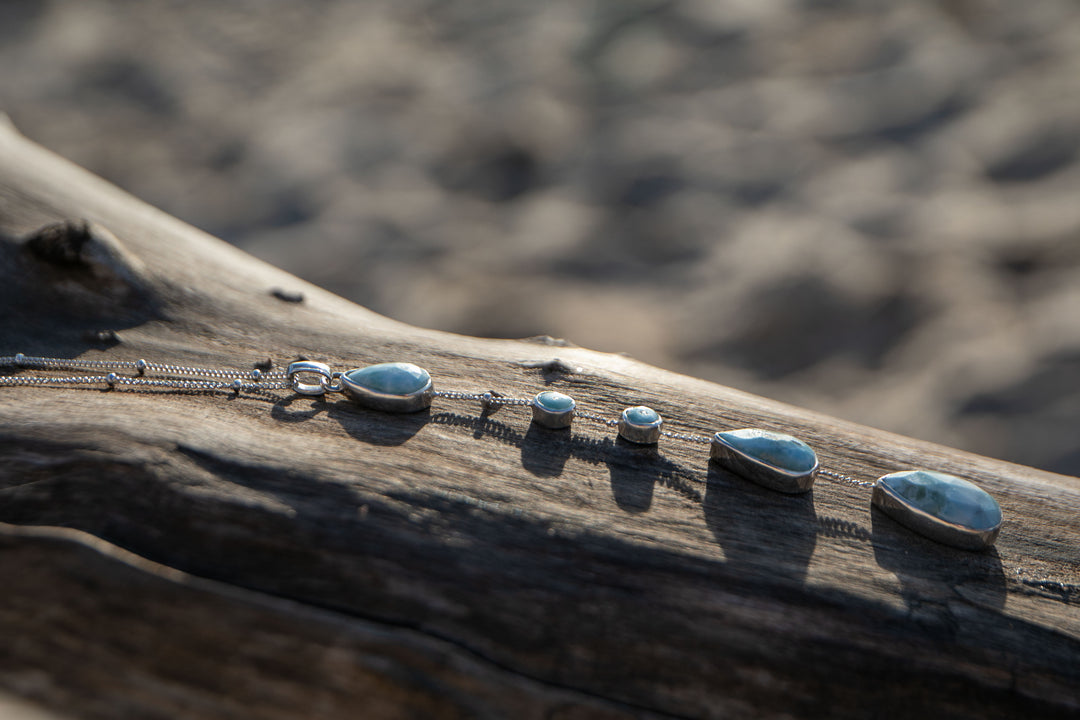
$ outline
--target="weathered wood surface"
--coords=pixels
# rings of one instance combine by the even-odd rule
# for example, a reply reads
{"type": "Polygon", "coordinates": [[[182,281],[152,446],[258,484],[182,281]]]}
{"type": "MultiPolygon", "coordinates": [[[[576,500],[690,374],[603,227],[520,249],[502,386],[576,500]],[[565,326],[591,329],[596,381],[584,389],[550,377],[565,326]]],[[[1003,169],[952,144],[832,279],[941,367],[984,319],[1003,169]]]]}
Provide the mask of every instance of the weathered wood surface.
{"type": "Polygon", "coordinates": [[[758,425],[807,438],[829,468],[867,478],[909,466],[940,469],[976,479],[999,498],[1007,519],[995,551],[975,555],[922,540],[869,509],[867,490],[820,480],[812,494],[795,498],[768,492],[708,465],[705,447],[666,440],[656,453],[611,442],[604,427],[582,423],[570,433],[539,430],[512,407],[482,419],[475,407],[438,401],[428,414],[388,417],[333,400],[70,389],[0,388],[0,688],[0,706],[24,717],[304,718],[309,717],[739,717],[911,715],[967,717],[1053,717],[1080,713],[1080,481],[876,431],[609,355],[547,341],[483,341],[403,326],[313,287],[174,220],[6,130],[0,132],[0,353],[100,357],[247,367],[270,356],[280,363],[302,355],[345,367],[398,358],[427,366],[441,388],[529,396],[543,386],[567,390],[592,410],[612,415],[629,403],[647,402],[686,432],[758,425]],[[42,225],[86,219],[102,228],[24,243],[42,225]],[[284,302],[273,290],[303,293],[303,302],[284,302]]]}

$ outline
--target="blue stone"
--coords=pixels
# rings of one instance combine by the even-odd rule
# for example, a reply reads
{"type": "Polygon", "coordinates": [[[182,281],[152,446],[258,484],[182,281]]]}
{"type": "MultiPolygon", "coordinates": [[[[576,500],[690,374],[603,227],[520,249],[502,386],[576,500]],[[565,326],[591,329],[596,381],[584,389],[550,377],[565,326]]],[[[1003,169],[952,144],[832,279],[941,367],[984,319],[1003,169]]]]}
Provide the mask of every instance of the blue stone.
{"type": "Polygon", "coordinates": [[[637,425],[650,425],[660,421],[660,415],[654,410],[645,406],[636,406],[624,409],[624,416],[628,422],[637,425]]]}
{"type": "Polygon", "coordinates": [[[432,382],[428,371],[410,363],[392,362],[374,365],[350,371],[345,376],[352,382],[368,390],[378,393],[403,396],[420,392],[432,382]]]}
{"type": "Polygon", "coordinates": [[[717,437],[746,456],[786,472],[798,474],[811,472],[817,465],[816,453],[807,444],[787,434],[757,429],[740,429],[740,430],[717,432],[717,437]]]}
{"type": "Polygon", "coordinates": [[[554,413],[559,413],[569,411],[575,407],[575,401],[569,396],[559,392],[553,391],[545,391],[538,394],[535,398],[535,403],[545,410],[554,413]]]}
{"type": "Polygon", "coordinates": [[[941,521],[977,532],[989,532],[1000,526],[1002,519],[1002,512],[996,500],[985,491],[969,481],[944,473],[920,470],[893,473],[879,478],[878,482],[909,506],[941,521]]]}

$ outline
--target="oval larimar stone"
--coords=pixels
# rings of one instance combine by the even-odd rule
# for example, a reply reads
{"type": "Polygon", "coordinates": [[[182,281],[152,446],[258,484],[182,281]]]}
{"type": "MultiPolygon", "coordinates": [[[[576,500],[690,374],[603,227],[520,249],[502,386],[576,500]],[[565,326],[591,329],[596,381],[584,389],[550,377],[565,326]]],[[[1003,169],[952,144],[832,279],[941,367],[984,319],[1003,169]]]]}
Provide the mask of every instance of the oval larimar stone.
{"type": "Polygon", "coordinates": [[[618,422],[618,433],[623,439],[633,443],[645,445],[658,443],[661,434],[662,418],[656,411],[646,406],[633,406],[623,411],[618,422]]]}
{"type": "Polygon", "coordinates": [[[879,478],[874,487],[872,504],[908,528],[940,542],[967,549],[982,549],[994,543],[1000,529],[1002,516],[999,504],[990,494],[967,480],[940,472],[914,470],[894,473],[879,478]]]}
{"type": "Polygon", "coordinates": [[[556,391],[545,391],[538,394],[535,399],[536,404],[551,412],[563,412],[573,409],[575,405],[575,401],[569,396],[556,391]]]}
{"type": "Polygon", "coordinates": [[[637,425],[650,425],[660,420],[660,415],[654,410],[646,406],[636,406],[625,409],[623,414],[628,422],[637,425]]]}
{"type": "Polygon", "coordinates": [[[362,406],[392,412],[413,412],[430,406],[432,395],[432,381],[428,371],[411,363],[391,362],[378,364],[350,371],[342,375],[342,389],[348,396],[362,406]]]}
{"type": "Polygon", "coordinates": [[[575,401],[569,396],[556,391],[544,391],[536,395],[532,403],[533,415],[533,420],[542,426],[555,429],[565,428],[571,425],[576,405],[575,401]]]}
{"type": "Polygon", "coordinates": [[[789,493],[805,492],[811,489],[818,466],[816,454],[806,443],[787,434],[759,429],[742,429],[738,430],[717,432],[712,441],[712,458],[731,471],[772,489],[789,493]]]}

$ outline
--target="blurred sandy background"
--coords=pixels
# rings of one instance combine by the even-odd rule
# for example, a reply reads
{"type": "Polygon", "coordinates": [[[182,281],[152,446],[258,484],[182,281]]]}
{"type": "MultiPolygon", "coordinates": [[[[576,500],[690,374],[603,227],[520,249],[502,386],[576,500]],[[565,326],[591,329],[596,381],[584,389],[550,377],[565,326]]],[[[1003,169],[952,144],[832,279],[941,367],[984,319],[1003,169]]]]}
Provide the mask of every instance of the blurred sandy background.
{"type": "Polygon", "coordinates": [[[888,429],[1070,474],[1080,474],[1080,11],[1072,0],[687,0],[665,1],[427,0],[190,2],[4,1],[0,5],[0,104],[23,133],[175,215],[257,255],[386,315],[417,325],[501,338],[548,334],[888,429]]]}

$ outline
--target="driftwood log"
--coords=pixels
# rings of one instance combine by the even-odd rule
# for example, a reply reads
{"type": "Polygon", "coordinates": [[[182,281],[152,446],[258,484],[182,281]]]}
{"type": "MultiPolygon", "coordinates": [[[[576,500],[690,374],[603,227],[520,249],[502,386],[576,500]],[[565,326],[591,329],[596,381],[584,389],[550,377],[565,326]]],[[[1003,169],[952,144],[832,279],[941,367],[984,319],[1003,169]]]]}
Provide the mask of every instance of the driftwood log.
{"type": "Polygon", "coordinates": [[[145,205],[5,128],[0,136],[0,352],[243,367],[307,357],[341,367],[404,359],[428,367],[440,388],[530,396],[543,387],[566,389],[592,410],[614,415],[627,404],[648,403],[689,433],[748,426],[785,430],[812,443],[826,467],[866,479],[911,466],[938,469],[975,479],[999,498],[1007,519],[995,550],[973,554],[921,539],[870,508],[867,490],[820,479],[812,494],[792,497],[770,492],[710,466],[704,446],[665,440],[656,451],[628,447],[587,422],[566,433],[537,429],[517,407],[482,417],[479,407],[437,401],[430,412],[397,417],[363,410],[344,400],[93,389],[0,388],[0,708],[10,717],[266,718],[403,717],[573,718],[670,717],[1054,717],[1080,714],[1080,482],[849,423],[548,338],[520,341],[481,340],[404,326],[300,281],[145,205]]]}

